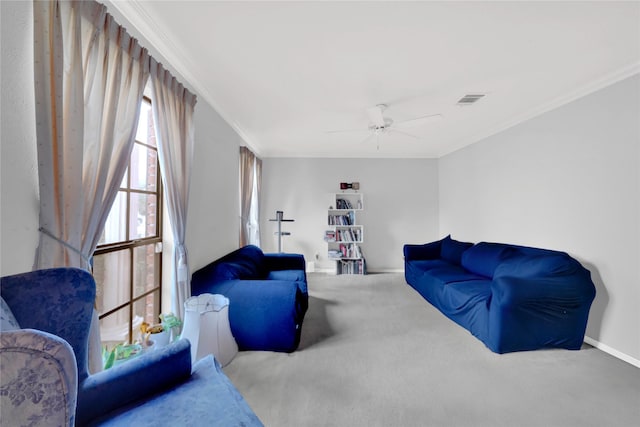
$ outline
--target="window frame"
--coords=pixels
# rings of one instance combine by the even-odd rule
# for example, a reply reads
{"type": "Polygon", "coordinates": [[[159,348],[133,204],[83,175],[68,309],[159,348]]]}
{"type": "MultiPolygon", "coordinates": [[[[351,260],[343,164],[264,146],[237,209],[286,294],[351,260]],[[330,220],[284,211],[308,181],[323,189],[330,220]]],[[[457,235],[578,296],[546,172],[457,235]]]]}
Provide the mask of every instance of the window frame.
{"type": "MultiPolygon", "coordinates": [[[[121,251],[128,253],[129,267],[129,296],[128,300],[99,315],[99,321],[129,306],[128,315],[128,330],[129,344],[134,340],[133,330],[134,312],[135,303],[157,292],[158,294],[158,314],[162,309],[163,290],[162,265],[162,250],[155,252],[160,254],[157,260],[158,283],[153,288],[135,296],[134,290],[135,274],[134,262],[135,256],[135,248],[151,245],[163,245],[163,217],[164,191],[160,166],[158,147],[145,142],[139,141],[135,137],[128,163],[126,174],[122,181],[126,178],[126,187],[120,187],[117,191],[126,193],[126,237],[130,236],[131,226],[130,216],[131,212],[131,194],[156,195],[156,224],[154,236],[126,240],[98,245],[93,256],[104,255],[121,251]],[[156,152],[156,176],[155,191],[131,188],[132,176],[131,156],[136,144],[156,152]]],[[[141,102],[147,102],[151,107],[152,101],[148,96],[144,96],[141,102]]]]}

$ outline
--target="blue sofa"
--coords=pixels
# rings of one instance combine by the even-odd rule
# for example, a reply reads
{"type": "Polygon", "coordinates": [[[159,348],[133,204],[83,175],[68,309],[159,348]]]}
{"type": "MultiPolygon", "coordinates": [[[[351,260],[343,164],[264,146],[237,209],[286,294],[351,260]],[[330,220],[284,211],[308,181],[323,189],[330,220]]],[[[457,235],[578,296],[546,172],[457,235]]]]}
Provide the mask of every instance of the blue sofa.
{"type": "Polygon", "coordinates": [[[580,349],[583,342],[590,306],[595,297],[595,287],[588,271],[577,261],[563,252],[505,244],[483,242],[475,244],[457,241],[448,236],[441,240],[421,245],[404,245],[405,269],[405,279],[417,292],[446,316],[466,329],[485,344],[492,352],[501,353],[548,348],[580,349]]]}
{"type": "Polygon", "coordinates": [[[94,279],[87,271],[71,268],[53,268],[2,277],[0,282],[1,302],[0,362],[2,366],[0,381],[0,401],[3,425],[63,426],[106,425],[164,426],[183,425],[263,426],[211,355],[200,360],[192,367],[189,341],[179,340],[162,349],[154,350],[102,372],[90,375],[87,368],[89,331],[96,290],[94,279]]]}
{"type": "Polygon", "coordinates": [[[191,283],[191,293],[195,296],[205,293],[221,294],[229,299],[229,319],[231,330],[240,350],[260,350],[282,352],[292,352],[296,350],[300,340],[302,324],[308,305],[308,295],[305,269],[306,265],[303,255],[297,254],[273,253],[264,254],[260,248],[249,244],[228,254],[193,273],[191,283]]]}

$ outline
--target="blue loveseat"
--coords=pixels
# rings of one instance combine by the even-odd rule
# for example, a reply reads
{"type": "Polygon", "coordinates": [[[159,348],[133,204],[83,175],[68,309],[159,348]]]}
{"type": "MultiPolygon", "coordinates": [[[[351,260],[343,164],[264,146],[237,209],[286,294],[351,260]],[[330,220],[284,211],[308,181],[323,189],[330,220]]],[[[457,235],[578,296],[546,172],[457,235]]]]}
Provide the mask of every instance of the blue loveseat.
{"type": "Polygon", "coordinates": [[[2,369],[0,380],[0,409],[3,425],[62,426],[108,425],[147,426],[201,425],[214,426],[263,426],[259,420],[230,381],[212,355],[203,358],[192,367],[189,341],[179,340],[162,349],[154,350],[102,372],[90,375],[87,369],[88,338],[96,290],[94,279],[87,271],[71,268],[53,268],[2,277],[0,284],[1,295],[0,304],[0,362],[2,369]]]}
{"type": "Polygon", "coordinates": [[[505,244],[483,242],[475,244],[457,241],[448,236],[441,240],[421,245],[404,245],[405,269],[405,279],[417,292],[449,318],[468,330],[494,352],[499,353],[548,348],[580,349],[583,342],[590,306],[595,296],[595,287],[588,271],[577,261],[563,252],[505,244]]]}
{"type": "Polygon", "coordinates": [[[191,283],[191,293],[195,296],[205,293],[225,295],[229,300],[229,319],[231,330],[240,350],[259,350],[283,352],[292,352],[296,350],[300,340],[302,324],[308,305],[308,295],[305,269],[306,263],[302,254],[263,253],[261,249],[253,245],[247,245],[228,254],[193,273],[191,283]]]}

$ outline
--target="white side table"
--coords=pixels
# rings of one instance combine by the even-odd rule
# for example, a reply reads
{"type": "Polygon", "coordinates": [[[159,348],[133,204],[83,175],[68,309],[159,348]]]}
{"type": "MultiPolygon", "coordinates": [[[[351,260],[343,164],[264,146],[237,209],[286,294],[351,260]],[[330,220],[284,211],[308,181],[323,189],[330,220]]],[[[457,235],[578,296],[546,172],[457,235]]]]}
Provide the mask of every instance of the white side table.
{"type": "Polygon", "coordinates": [[[213,354],[222,366],[226,366],[235,356],[238,350],[237,344],[231,332],[228,315],[229,299],[220,294],[203,294],[186,299],[185,304],[185,316],[182,337],[189,339],[191,346],[191,352],[192,364],[208,354],[213,354]]]}

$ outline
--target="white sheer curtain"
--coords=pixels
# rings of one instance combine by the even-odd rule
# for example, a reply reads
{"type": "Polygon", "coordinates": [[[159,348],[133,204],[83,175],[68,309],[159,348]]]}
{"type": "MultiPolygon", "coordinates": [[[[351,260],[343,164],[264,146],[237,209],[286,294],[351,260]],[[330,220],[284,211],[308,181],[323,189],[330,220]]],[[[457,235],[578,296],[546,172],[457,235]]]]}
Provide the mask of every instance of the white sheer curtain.
{"type": "Polygon", "coordinates": [[[240,228],[239,241],[240,247],[250,244],[260,246],[259,215],[259,198],[261,182],[261,176],[262,162],[248,147],[240,146],[239,168],[240,176],[240,228]]]}
{"type": "Polygon", "coordinates": [[[255,155],[254,168],[255,168],[254,175],[254,182],[252,194],[251,213],[251,226],[250,243],[259,247],[261,246],[260,231],[259,221],[260,217],[259,213],[260,209],[260,199],[262,180],[262,160],[255,155]]]}
{"type": "MultiPolygon", "coordinates": [[[[69,266],[87,269],[127,166],[133,142],[143,90],[149,74],[149,54],[116,23],[103,5],[93,1],[34,1],[34,43],[38,168],[40,188],[40,238],[34,269],[69,266]]],[[[102,369],[98,322],[95,314],[90,339],[90,370],[94,372],[102,369]]]]}
{"type": "Polygon", "coordinates": [[[193,113],[196,101],[196,97],[179,83],[162,65],[151,59],[152,106],[157,133],[159,161],[165,190],[165,198],[174,239],[174,262],[172,270],[172,293],[171,300],[173,313],[184,319],[184,302],[190,295],[189,269],[185,241],[185,237],[190,179],[194,142],[193,113]]]}

